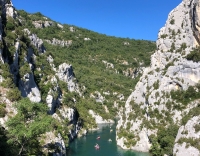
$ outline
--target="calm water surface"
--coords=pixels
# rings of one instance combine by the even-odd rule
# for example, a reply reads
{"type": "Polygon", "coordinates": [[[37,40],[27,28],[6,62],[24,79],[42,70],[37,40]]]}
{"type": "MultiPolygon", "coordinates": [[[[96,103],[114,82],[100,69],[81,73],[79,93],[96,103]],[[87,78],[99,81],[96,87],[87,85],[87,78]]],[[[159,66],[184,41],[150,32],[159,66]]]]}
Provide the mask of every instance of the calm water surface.
{"type": "Polygon", "coordinates": [[[144,153],[136,152],[128,150],[123,150],[119,147],[117,146],[115,138],[116,138],[116,128],[115,130],[116,125],[114,123],[113,125],[107,124],[100,124],[99,126],[98,124],[99,130],[95,131],[91,131],[85,136],[75,139],[70,145],[70,147],[68,151],[67,152],[67,156],[149,156],[149,154],[148,153],[144,153]],[[98,150],[97,151],[94,147],[97,142],[101,148],[98,150]],[[99,140],[95,139],[99,136],[100,136],[100,139],[99,140]],[[113,142],[109,142],[108,139],[111,139],[112,141],[113,142]]]}

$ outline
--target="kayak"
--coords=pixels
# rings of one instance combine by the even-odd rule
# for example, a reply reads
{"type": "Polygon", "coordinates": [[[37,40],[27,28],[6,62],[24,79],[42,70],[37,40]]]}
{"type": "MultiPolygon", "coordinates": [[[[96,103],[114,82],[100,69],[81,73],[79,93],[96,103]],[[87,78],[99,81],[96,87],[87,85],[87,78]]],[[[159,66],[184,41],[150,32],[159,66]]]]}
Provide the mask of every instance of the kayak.
{"type": "Polygon", "coordinates": [[[100,138],[100,136],[99,136],[95,139],[99,140],[100,138]]]}
{"type": "Polygon", "coordinates": [[[94,146],[96,150],[100,149],[100,146],[98,144],[94,146]]]}

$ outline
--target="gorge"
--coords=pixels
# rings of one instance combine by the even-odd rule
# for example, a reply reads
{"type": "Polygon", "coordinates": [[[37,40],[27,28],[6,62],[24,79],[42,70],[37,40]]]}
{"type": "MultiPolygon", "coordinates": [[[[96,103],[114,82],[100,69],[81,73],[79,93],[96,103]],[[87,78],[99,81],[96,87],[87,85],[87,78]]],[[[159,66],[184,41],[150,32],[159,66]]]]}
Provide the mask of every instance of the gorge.
{"type": "Polygon", "coordinates": [[[138,40],[108,36],[85,29],[70,25],[57,23],[39,12],[31,14],[23,10],[16,10],[11,0],[0,0],[1,11],[0,28],[0,137],[3,141],[0,145],[0,153],[10,155],[69,155],[65,152],[72,140],[87,137],[87,133],[97,129],[97,124],[112,123],[118,118],[115,136],[116,144],[123,149],[130,149],[135,151],[146,152],[156,156],[165,155],[187,156],[200,155],[200,80],[200,39],[199,32],[200,0],[184,0],[174,9],[169,14],[166,23],[159,31],[157,41],[138,40]]]}

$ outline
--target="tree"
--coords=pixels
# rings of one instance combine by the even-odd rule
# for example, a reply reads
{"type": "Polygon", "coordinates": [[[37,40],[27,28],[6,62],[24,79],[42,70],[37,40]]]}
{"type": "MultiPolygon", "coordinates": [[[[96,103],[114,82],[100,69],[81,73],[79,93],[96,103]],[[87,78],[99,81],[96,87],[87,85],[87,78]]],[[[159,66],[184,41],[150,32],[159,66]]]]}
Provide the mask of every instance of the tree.
{"type": "Polygon", "coordinates": [[[5,129],[0,125],[0,154],[3,156],[7,156],[12,155],[12,151],[11,148],[7,143],[7,139],[8,139],[6,135],[6,133],[7,133],[5,129]]]}
{"type": "Polygon", "coordinates": [[[53,122],[53,118],[52,117],[47,115],[47,109],[46,105],[39,103],[34,103],[29,101],[29,99],[25,98],[16,103],[17,112],[18,112],[14,117],[10,118],[6,124],[7,124],[8,130],[8,144],[13,145],[15,145],[17,153],[16,154],[20,155],[27,154],[25,155],[32,154],[37,154],[41,152],[40,146],[39,144],[38,137],[45,133],[48,129],[48,132],[52,126],[53,122]]]}

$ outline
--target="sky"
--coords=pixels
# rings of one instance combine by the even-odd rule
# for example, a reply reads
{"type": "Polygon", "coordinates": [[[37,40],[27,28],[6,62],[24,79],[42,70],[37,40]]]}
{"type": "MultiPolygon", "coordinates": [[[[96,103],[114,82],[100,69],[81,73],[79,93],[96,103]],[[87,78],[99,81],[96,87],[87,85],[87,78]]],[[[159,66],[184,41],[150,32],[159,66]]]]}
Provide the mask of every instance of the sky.
{"type": "Polygon", "coordinates": [[[134,39],[139,39],[156,41],[158,32],[160,28],[164,26],[170,11],[180,4],[182,0],[12,0],[14,7],[19,10],[24,10],[30,13],[40,12],[47,17],[53,20],[62,24],[67,24],[76,26],[94,31],[103,34],[110,36],[114,36],[118,37],[134,39]]]}

